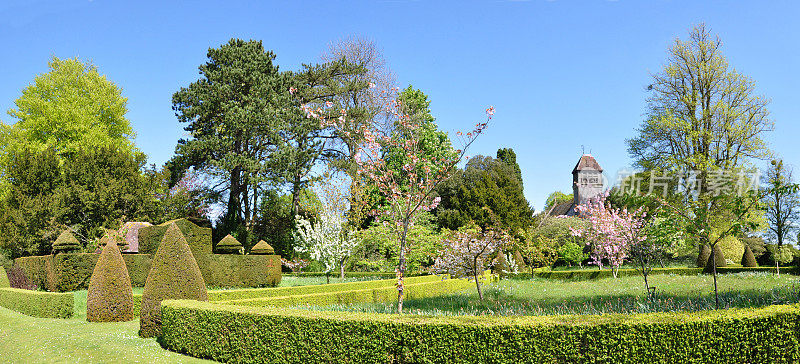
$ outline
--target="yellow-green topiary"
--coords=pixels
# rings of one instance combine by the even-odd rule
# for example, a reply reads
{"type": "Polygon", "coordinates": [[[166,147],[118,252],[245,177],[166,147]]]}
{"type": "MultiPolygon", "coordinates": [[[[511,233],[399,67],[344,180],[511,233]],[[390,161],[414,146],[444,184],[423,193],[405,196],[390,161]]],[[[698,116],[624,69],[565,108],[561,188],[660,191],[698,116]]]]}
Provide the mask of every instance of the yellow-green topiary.
{"type": "Polygon", "coordinates": [[[743,257],[741,262],[742,266],[747,267],[758,267],[758,264],[754,255],[752,251],[749,246],[745,246],[745,249],[743,257]]]}
{"type": "Polygon", "coordinates": [[[87,321],[94,322],[120,322],[129,321],[134,318],[132,288],[127,268],[121,253],[114,240],[110,239],[104,247],[92,274],[89,285],[87,299],[87,321]]]}
{"type": "Polygon", "coordinates": [[[54,242],[52,248],[53,254],[74,252],[80,249],[81,247],[79,242],[69,230],[64,230],[57,238],[54,242]]]}
{"type": "Polygon", "coordinates": [[[7,274],[4,268],[5,267],[0,266],[0,288],[10,288],[10,282],[7,274]]]}
{"type": "Polygon", "coordinates": [[[243,250],[243,247],[241,243],[231,235],[227,235],[217,244],[216,248],[217,254],[242,254],[243,250]]]}
{"type": "Polygon", "coordinates": [[[259,255],[272,255],[275,253],[274,250],[269,244],[262,240],[261,240],[251,249],[250,254],[259,255]]]}
{"type": "Polygon", "coordinates": [[[139,335],[143,337],[156,337],[161,335],[161,301],[168,299],[185,299],[203,301],[208,301],[206,286],[197,263],[187,242],[180,230],[175,224],[171,224],[165,232],[161,243],[153,259],[151,269],[148,275],[142,297],[140,327],[139,335]]]}

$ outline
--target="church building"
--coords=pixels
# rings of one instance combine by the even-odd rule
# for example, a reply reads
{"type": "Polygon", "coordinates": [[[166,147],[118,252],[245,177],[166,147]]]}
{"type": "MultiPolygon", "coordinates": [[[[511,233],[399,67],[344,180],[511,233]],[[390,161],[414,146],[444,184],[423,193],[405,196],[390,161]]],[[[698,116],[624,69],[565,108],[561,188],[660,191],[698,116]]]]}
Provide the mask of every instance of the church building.
{"type": "Polygon", "coordinates": [[[574,168],[572,172],[573,180],[572,189],[573,187],[573,200],[564,202],[554,207],[551,213],[552,216],[558,216],[563,215],[568,216],[572,216],[576,215],[575,207],[579,204],[584,203],[597,196],[603,192],[603,185],[602,172],[603,170],[594,157],[589,154],[583,154],[574,168]]]}

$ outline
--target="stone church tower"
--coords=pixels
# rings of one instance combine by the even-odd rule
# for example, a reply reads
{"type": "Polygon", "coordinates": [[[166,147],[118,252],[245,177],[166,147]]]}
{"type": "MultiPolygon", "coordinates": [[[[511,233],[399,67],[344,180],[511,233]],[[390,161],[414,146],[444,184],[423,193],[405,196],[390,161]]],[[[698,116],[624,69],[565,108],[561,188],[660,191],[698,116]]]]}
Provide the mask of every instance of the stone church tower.
{"type": "Polygon", "coordinates": [[[599,195],[603,190],[602,169],[596,160],[590,154],[583,154],[576,165],[572,172],[573,178],[573,194],[574,198],[573,202],[575,205],[582,204],[599,195]]]}

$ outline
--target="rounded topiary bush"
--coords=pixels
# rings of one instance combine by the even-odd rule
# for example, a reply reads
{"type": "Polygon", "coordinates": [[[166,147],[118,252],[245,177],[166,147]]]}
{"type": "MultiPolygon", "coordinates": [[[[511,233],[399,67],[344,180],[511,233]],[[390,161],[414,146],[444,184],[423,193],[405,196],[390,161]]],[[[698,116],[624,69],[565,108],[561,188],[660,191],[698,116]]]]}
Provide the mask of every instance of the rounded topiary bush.
{"type": "Polygon", "coordinates": [[[261,240],[251,249],[250,254],[257,255],[273,255],[275,252],[273,248],[269,244],[262,240],[261,240]]]}
{"type": "Polygon", "coordinates": [[[114,240],[109,240],[103,249],[91,276],[87,296],[87,320],[91,322],[118,322],[129,321],[134,318],[132,288],[127,268],[121,253],[114,240]]]}
{"type": "Polygon", "coordinates": [[[741,262],[742,266],[747,267],[756,267],[759,265],[758,264],[754,255],[752,251],[749,246],[745,246],[745,250],[741,262]]]}
{"type": "Polygon", "coordinates": [[[705,244],[700,247],[700,249],[697,260],[696,259],[696,264],[698,268],[704,268],[706,265],[709,258],[711,254],[711,250],[709,246],[705,244]]]}
{"type": "Polygon", "coordinates": [[[229,234],[222,239],[216,246],[217,253],[222,254],[241,254],[243,251],[243,247],[241,243],[231,235],[229,234]]]}
{"type": "Polygon", "coordinates": [[[69,230],[64,230],[57,238],[54,242],[52,248],[54,254],[63,253],[67,253],[79,250],[81,247],[79,242],[69,230]]]}
{"type": "Polygon", "coordinates": [[[151,268],[145,284],[140,313],[140,328],[139,335],[143,337],[155,337],[161,334],[161,302],[166,299],[186,299],[204,301],[208,300],[206,286],[197,263],[187,242],[180,230],[175,224],[170,224],[166,231],[153,259],[151,268]]]}
{"type": "Polygon", "coordinates": [[[713,259],[709,258],[705,267],[703,271],[705,273],[712,273],[714,268],[714,261],[716,261],[716,267],[725,267],[727,264],[725,259],[724,254],[719,244],[714,245],[713,259]]]}

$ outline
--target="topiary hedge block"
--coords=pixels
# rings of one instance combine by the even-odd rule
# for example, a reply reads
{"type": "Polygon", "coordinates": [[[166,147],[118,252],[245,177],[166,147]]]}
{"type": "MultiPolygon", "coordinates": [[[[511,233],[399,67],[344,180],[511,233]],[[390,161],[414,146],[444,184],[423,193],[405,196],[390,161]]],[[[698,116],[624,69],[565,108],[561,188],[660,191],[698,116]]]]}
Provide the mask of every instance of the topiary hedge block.
{"type": "Polygon", "coordinates": [[[52,255],[48,255],[46,256],[35,256],[18,258],[13,261],[15,265],[22,269],[28,281],[41,289],[47,290],[49,286],[48,280],[50,276],[50,272],[52,268],[52,255]]]}
{"type": "Polygon", "coordinates": [[[70,230],[64,230],[56,239],[53,243],[52,248],[53,254],[74,252],[80,249],[81,245],[71,232],[70,230]]]}
{"type": "Polygon", "coordinates": [[[745,251],[742,258],[741,264],[745,267],[758,267],[758,264],[756,259],[752,251],[749,246],[745,246],[745,251]]]}
{"type": "Polygon", "coordinates": [[[706,265],[711,253],[711,249],[710,248],[707,244],[703,244],[699,251],[698,257],[696,260],[696,266],[699,268],[704,268],[706,265]]]}
{"type": "Polygon", "coordinates": [[[264,240],[260,240],[256,245],[252,247],[249,253],[249,254],[256,255],[274,255],[275,253],[274,248],[272,247],[267,243],[264,240]]]}
{"type": "Polygon", "coordinates": [[[143,337],[158,337],[161,332],[161,301],[167,299],[184,299],[204,301],[208,300],[206,286],[196,261],[193,256],[192,251],[177,224],[170,224],[163,236],[163,239],[153,259],[152,266],[147,278],[142,298],[140,313],[140,328],[139,335],[143,337]]]}
{"type": "Polygon", "coordinates": [[[155,254],[163,239],[164,234],[170,225],[175,224],[180,230],[191,249],[196,260],[201,254],[212,254],[212,233],[211,228],[206,228],[198,226],[186,219],[177,219],[158,225],[140,227],[138,231],[139,247],[139,253],[148,254],[155,254]]]}
{"type": "MultiPolygon", "coordinates": [[[[67,253],[63,254],[17,258],[15,261],[25,272],[30,281],[43,289],[53,292],[67,292],[88,289],[89,281],[100,255],[92,253],[67,253]]],[[[128,270],[132,286],[143,287],[145,283],[152,259],[150,254],[124,254],[122,256],[128,270]]]]}
{"type": "Polygon", "coordinates": [[[713,254],[709,258],[705,267],[703,270],[703,273],[708,274],[712,274],[714,271],[714,266],[716,262],[716,268],[722,267],[726,267],[727,265],[725,257],[722,249],[720,245],[716,244],[713,249],[713,254]]]}
{"type": "Polygon", "coordinates": [[[7,272],[6,272],[5,268],[1,267],[0,268],[0,288],[9,288],[11,287],[7,272]]]}
{"type": "Polygon", "coordinates": [[[73,316],[74,308],[74,298],[72,293],[58,293],[35,291],[11,288],[0,288],[0,306],[34,317],[49,318],[69,318],[73,316]]]}
{"type": "Polygon", "coordinates": [[[247,363],[265,362],[332,363],[386,362],[403,363],[514,363],[521,362],[566,363],[790,363],[800,361],[800,311],[797,306],[773,306],[757,309],[735,309],[686,313],[674,313],[547,316],[444,316],[440,317],[304,310],[270,307],[246,307],[187,301],[165,301],[162,306],[163,328],[161,343],[165,348],[197,357],[221,361],[247,363]]]}
{"type": "Polygon", "coordinates": [[[280,256],[274,255],[228,255],[215,254],[210,255],[205,267],[201,266],[200,268],[207,285],[211,287],[231,288],[252,287],[276,287],[280,282],[282,277],[280,256]]]}
{"type": "Polygon", "coordinates": [[[241,243],[230,234],[223,238],[220,242],[218,242],[215,248],[215,253],[220,254],[243,254],[244,249],[241,243]]]}
{"type": "Polygon", "coordinates": [[[125,322],[133,319],[133,302],[131,281],[121,253],[114,240],[107,240],[90,280],[87,297],[87,321],[94,322],[125,322]]]}

